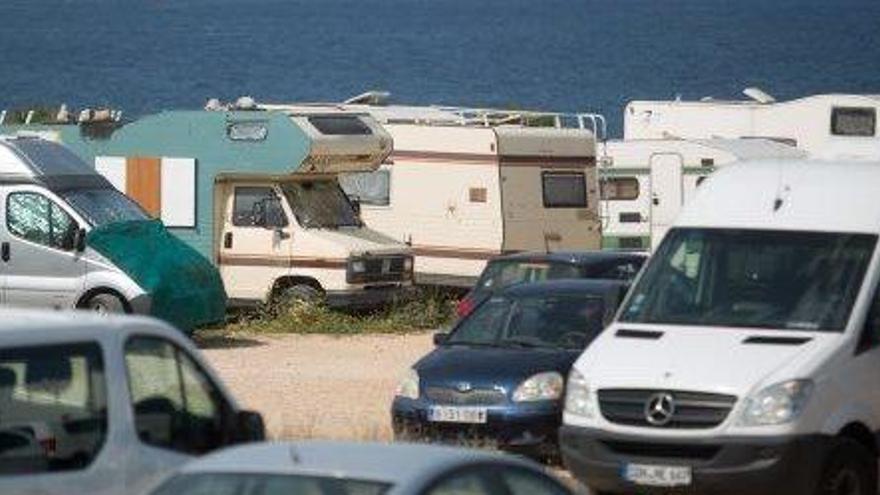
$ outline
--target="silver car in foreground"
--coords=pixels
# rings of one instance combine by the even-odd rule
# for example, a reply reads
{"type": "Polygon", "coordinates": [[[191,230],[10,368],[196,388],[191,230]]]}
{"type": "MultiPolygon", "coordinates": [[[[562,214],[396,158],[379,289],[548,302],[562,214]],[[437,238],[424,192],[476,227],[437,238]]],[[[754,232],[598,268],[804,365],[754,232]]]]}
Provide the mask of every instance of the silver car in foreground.
{"type": "Polygon", "coordinates": [[[276,494],[295,495],[572,495],[571,491],[537,464],[516,457],[479,451],[427,445],[311,441],[294,443],[264,443],[230,448],[192,462],[186,465],[154,491],[152,495],[272,495],[276,494]]]}

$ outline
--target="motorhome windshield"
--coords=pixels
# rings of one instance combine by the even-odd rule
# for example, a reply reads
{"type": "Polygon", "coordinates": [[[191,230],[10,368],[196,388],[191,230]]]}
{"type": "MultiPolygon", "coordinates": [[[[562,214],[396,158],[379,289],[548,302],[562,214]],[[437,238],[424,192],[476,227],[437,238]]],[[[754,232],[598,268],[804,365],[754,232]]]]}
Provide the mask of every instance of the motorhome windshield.
{"type": "Polygon", "coordinates": [[[333,229],[343,227],[360,227],[362,224],[358,215],[349,200],[335,180],[316,180],[291,182],[282,185],[282,189],[299,224],[306,228],[316,228],[333,229]]]}
{"type": "Polygon", "coordinates": [[[784,329],[808,331],[843,331],[878,238],[874,235],[780,231],[681,228],[669,232],[633,291],[620,317],[622,322],[784,329]]]}
{"type": "Polygon", "coordinates": [[[94,227],[117,222],[149,219],[145,212],[133,201],[115,189],[105,188],[103,189],[78,189],[66,191],[62,195],[67,202],[94,227]]]}

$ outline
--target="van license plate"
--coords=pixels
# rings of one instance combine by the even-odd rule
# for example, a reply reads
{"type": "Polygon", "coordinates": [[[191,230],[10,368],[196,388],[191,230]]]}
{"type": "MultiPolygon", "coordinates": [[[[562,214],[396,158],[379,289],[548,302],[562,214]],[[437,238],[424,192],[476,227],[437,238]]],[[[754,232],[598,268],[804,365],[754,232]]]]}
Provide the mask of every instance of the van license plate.
{"type": "Polygon", "coordinates": [[[428,421],[435,422],[467,423],[480,424],[487,422],[487,409],[476,407],[460,407],[437,406],[429,408],[428,421]]]}
{"type": "Polygon", "coordinates": [[[669,466],[634,464],[626,464],[623,469],[623,478],[628,481],[640,485],[664,487],[687,486],[692,483],[692,471],[691,467],[685,466],[669,466]]]}

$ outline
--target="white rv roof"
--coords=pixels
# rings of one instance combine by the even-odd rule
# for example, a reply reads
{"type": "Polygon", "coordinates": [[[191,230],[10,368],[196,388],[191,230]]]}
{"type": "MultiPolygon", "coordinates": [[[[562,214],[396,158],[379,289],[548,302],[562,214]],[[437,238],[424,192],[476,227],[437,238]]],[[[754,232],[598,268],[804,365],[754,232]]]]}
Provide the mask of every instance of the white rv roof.
{"type": "Polygon", "coordinates": [[[734,139],[715,138],[711,139],[698,139],[689,141],[705,146],[723,150],[729,152],[740,161],[763,159],[785,159],[806,158],[806,154],[804,151],[792,146],[766,139],[734,139]]]}
{"type": "Polygon", "coordinates": [[[879,233],[880,226],[880,163],[767,160],[741,163],[726,167],[714,173],[699,189],[695,196],[681,212],[675,225],[691,227],[879,233]]]}
{"type": "Polygon", "coordinates": [[[634,105],[658,105],[681,106],[720,106],[724,105],[739,106],[748,106],[765,107],[779,105],[785,105],[796,104],[817,99],[829,99],[838,101],[867,99],[870,103],[880,103],[880,94],[858,94],[830,93],[812,95],[785,101],[776,101],[769,103],[764,103],[750,99],[736,100],[716,99],[712,97],[708,97],[698,100],[633,100],[627,103],[627,107],[634,105]]]}

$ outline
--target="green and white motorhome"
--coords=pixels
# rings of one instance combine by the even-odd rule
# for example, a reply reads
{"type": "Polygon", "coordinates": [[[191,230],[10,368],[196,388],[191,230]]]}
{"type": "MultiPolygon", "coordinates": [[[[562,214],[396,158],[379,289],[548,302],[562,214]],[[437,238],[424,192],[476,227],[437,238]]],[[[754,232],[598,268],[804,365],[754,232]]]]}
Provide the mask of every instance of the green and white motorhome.
{"type": "Polygon", "coordinates": [[[179,237],[218,266],[232,305],[266,302],[277,297],[323,298],[331,305],[351,306],[370,305],[394,299],[412,283],[412,259],[408,247],[365,227],[356,208],[338,186],[337,173],[374,170],[392,151],[392,138],[368,115],[317,113],[302,115],[268,111],[219,109],[191,111],[167,111],[141,118],[122,126],[111,123],[13,126],[9,131],[35,133],[61,142],[95,166],[96,170],[179,237]]]}

